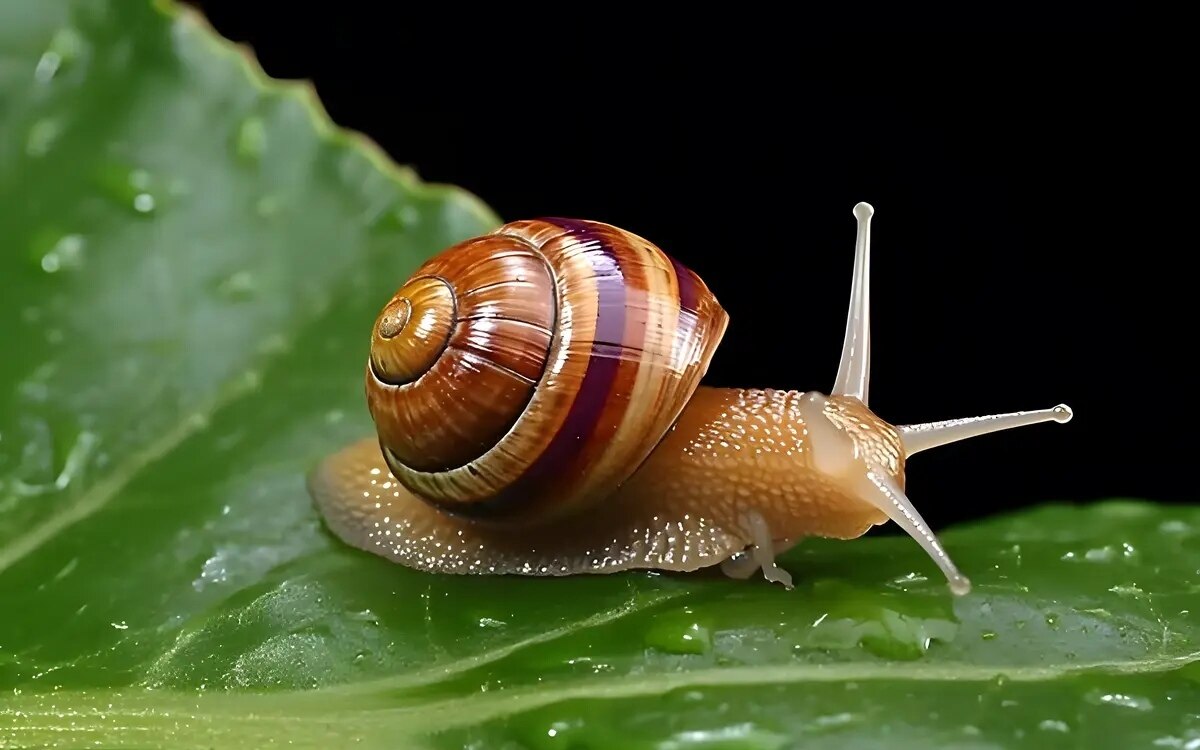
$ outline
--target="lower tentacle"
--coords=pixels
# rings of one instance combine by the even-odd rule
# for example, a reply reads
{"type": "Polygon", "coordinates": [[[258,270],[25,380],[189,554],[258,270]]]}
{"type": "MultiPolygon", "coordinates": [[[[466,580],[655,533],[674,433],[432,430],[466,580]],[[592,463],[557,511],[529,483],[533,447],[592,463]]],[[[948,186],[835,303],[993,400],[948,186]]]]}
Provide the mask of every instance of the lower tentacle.
{"type": "Polygon", "coordinates": [[[770,528],[762,514],[756,511],[748,511],[744,516],[744,523],[753,542],[745,551],[735,554],[721,563],[721,571],[730,578],[745,579],[750,577],[756,572],[761,570],[765,579],[771,582],[779,583],[789,590],[793,588],[792,576],[776,564],[776,557],[794,546],[799,540],[786,539],[777,541],[772,538],[770,528]]]}

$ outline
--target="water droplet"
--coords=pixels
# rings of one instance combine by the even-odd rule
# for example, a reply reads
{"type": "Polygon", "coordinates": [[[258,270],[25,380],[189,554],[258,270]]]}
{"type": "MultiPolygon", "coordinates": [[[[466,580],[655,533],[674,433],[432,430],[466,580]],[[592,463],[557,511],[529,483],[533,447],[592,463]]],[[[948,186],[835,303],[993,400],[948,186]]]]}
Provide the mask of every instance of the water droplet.
{"type": "Polygon", "coordinates": [[[225,583],[228,579],[228,564],[232,553],[227,550],[219,550],[203,563],[200,574],[192,583],[193,587],[196,591],[201,591],[209,585],[225,583]]]}
{"type": "Polygon", "coordinates": [[[368,652],[364,651],[360,651],[355,654],[353,661],[354,664],[362,664],[368,656],[368,652]]]}
{"type": "MultiPolygon", "coordinates": [[[[688,729],[676,732],[654,747],[666,749],[687,748],[703,748],[739,750],[781,750],[788,747],[795,747],[793,739],[748,721],[727,726],[699,729],[688,729]]],[[[836,731],[840,726],[835,724],[831,727],[821,727],[814,724],[812,728],[819,731],[836,731]]],[[[624,746],[623,742],[615,746],[624,746]]],[[[834,743],[837,747],[842,743],[834,743]]]]}
{"type": "Polygon", "coordinates": [[[43,118],[32,124],[26,139],[26,154],[33,158],[38,158],[47,155],[59,138],[63,131],[63,126],[61,122],[52,118],[43,118]]]}
{"type": "Polygon", "coordinates": [[[910,572],[906,574],[892,579],[889,583],[891,586],[905,590],[928,582],[929,578],[925,575],[917,572],[910,572]]]}
{"type": "Polygon", "coordinates": [[[824,730],[851,725],[860,721],[860,717],[854,713],[844,712],[843,713],[821,716],[815,719],[812,724],[814,729],[820,730],[824,730]]]}
{"type": "Polygon", "coordinates": [[[79,557],[73,557],[63,568],[59,570],[54,577],[55,582],[61,580],[67,577],[75,570],[79,562],[79,557]]]}
{"type": "Polygon", "coordinates": [[[44,272],[53,274],[63,270],[77,270],[83,266],[84,259],[85,241],[81,234],[69,234],[61,237],[50,249],[41,256],[39,264],[44,272]]]}
{"type": "Polygon", "coordinates": [[[252,369],[242,374],[236,381],[236,387],[240,390],[250,391],[259,388],[262,383],[262,375],[258,370],[252,369]]]}
{"type": "Polygon", "coordinates": [[[1052,628],[1056,628],[1058,621],[1058,615],[1055,613],[1045,613],[1045,620],[1046,624],[1052,628]]]}
{"type": "Polygon", "coordinates": [[[217,293],[228,299],[238,301],[244,301],[252,298],[258,292],[257,282],[253,273],[247,270],[242,270],[234,273],[222,280],[217,287],[217,293]]]}
{"type": "Polygon", "coordinates": [[[546,731],[547,738],[555,738],[566,742],[566,735],[574,728],[571,723],[564,721],[555,721],[546,731]]]}
{"type": "MultiPolygon", "coordinates": [[[[898,599],[880,597],[878,591],[861,589],[839,580],[822,580],[815,582],[811,595],[814,605],[820,605],[818,611],[825,610],[827,614],[815,621],[805,640],[805,647],[848,649],[862,648],[882,658],[912,660],[921,658],[935,641],[947,642],[956,638],[959,627],[950,608],[940,600],[936,603],[910,597],[898,599]]],[[[916,579],[903,576],[899,580],[908,582],[916,579]]]]}
{"type": "MultiPolygon", "coordinates": [[[[53,481],[38,483],[15,482],[14,487],[20,495],[39,495],[62,491],[81,478],[82,474],[89,464],[89,460],[100,442],[99,436],[84,429],[76,435],[67,452],[61,469],[53,481]]],[[[38,377],[41,371],[54,369],[43,367],[33,377],[38,377]]],[[[28,385],[29,380],[20,387],[28,385]]]]}
{"type": "Polygon", "coordinates": [[[237,129],[234,141],[236,154],[241,159],[247,161],[258,161],[265,151],[267,138],[265,124],[261,117],[251,116],[243,120],[237,129]]]}
{"type": "Polygon", "coordinates": [[[991,640],[996,638],[997,634],[995,631],[987,630],[981,633],[981,638],[984,640],[991,640]]]}
{"type": "Polygon", "coordinates": [[[37,82],[43,84],[50,82],[60,71],[65,69],[82,56],[86,49],[86,42],[79,32],[69,27],[65,27],[56,31],[47,48],[39,60],[35,69],[34,77],[37,82]]]}
{"type": "Polygon", "coordinates": [[[184,417],[184,422],[190,429],[197,430],[207,428],[210,422],[208,415],[201,413],[193,413],[184,417]]]}
{"type": "Polygon", "coordinates": [[[287,338],[281,333],[275,333],[266,335],[257,346],[259,353],[268,355],[279,354],[286,352],[290,350],[290,344],[287,338]]]}
{"type": "Polygon", "coordinates": [[[157,182],[149,172],[143,169],[132,169],[112,164],[108,164],[100,167],[94,175],[94,179],[106,196],[120,205],[126,206],[139,215],[148,215],[153,213],[161,206],[157,194],[157,182]]]}
{"type": "Polygon", "coordinates": [[[124,620],[120,622],[116,622],[110,623],[114,629],[123,630],[127,630],[129,626],[124,620]]]}
{"type": "Polygon", "coordinates": [[[1063,733],[1070,733],[1070,726],[1065,721],[1051,719],[1040,721],[1038,728],[1044,731],[1049,731],[1063,733]]]}
{"type": "Polygon", "coordinates": [[[373,625],[378,625],[379,621],[378,617],[370,608],[358,611],[353,611],[348,613],[348,619],[355,621],[367,623],[373,625]]]}
{"type": "Polygon", "coordinates": [[[28,401],[39,403],[44,402],[49,398],[50,392],[49,381],[57,370],[57,365],[52,362],[47,362],[37,368],[24,380],[19,383],[17,387],[18,394],[28,401]]]}
{"type": "Polygon", "coordinates": [[[1094,690],[1085,695],[1085,700],[1095,705],[1110,705],[1140,711],[1149,711],[1153,709],[1153,704],[1149,699],[1131,694],[1115,693],[1108,693],[1101,690],[1094,690]]]}
{"type": "Polygon", "coordinates": [[[393,206],[386,208],[369,220],[369,227],[372,232],[402,232],[415,226],[420,221],[420,214],[416,207],[411,205],[404,205],[400,206],[393,206]]]}
{"type": "Polygon", "coordinates": [[[704,654],[712,648],[712,636],[708,626],[697,622],[691,611],[686,608],[680,612],[664,614],[656,617],[653,624],[646,634],[645,639],[646,645],[672,654],[704,654]]]}
{"type": "Polygon", "coordinates": [[[1122,596],[1137,597],[1142,597],[1146,593],[1135,584],[1129,584],[1127,585],[1116,585],[1109,588],[1108,591],[1122,596]]]}
{"type": "Polygon", "coordinates": [[[489,617],[482,617],[478,619],[478,624],[480,628],[502,628],[506,626],[506,622],[489,617]]]}
{"type": "Polygon", "coordinates": [[[58,52],[51,50],[47,50],[41,57],[36,66],[34,76],[36,81],[40,83],[47,83],[55,76],[62,62],[61,56],[58,52]]]}

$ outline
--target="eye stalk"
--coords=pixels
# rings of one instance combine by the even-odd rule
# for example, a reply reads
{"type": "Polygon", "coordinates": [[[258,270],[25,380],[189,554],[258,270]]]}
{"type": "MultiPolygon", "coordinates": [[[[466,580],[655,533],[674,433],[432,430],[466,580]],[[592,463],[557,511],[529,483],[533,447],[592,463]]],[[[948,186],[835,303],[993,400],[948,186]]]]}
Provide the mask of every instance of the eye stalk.
{"type": "MultiPolygon", "coordinates": [[[[855,496],[877,507],[921,545],[945,575],[950,589],[955,595],[966,595],[971,589],[971,582],[958,569],[902,489],[899,478],[858,450],[857,443],[828,417],[829,399],[817,393],[808,393],[799,407],[810,435],[815,468],[841,484],[855,496]]],[[[870,225],[874,210],[868,203],[858,203],[853,210],[858,226],[852,288],[841,360],[831,396],[856,399],[867,407],[870,375],[870,225]]],[[[1062,423],[1069,422],[1074,414],[1066,404],[1051,408],[896,427],[906,459],[921,451],[993,432],[1051,421],[1062,423]]]]}
{"type": "Polygon", "coordinates": [[[906,456],[910,456],[924,450],[945,445],[962,440],[1012,428],[1052,421],[1059,423],[1067,423],[1073,418],[1073,411],[1064,403],[1048,409],[956,419],[902,426],[898,428],[900,432],[906,456]]]}

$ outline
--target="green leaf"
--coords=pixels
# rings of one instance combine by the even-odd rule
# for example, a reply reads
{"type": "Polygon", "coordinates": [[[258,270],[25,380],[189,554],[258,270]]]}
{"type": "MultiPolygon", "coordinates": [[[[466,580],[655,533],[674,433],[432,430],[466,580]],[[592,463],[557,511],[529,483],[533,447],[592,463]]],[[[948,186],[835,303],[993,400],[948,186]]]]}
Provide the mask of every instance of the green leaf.
{"type": "Polygon", "coordinates": [[[0,6],[0,682],[0,747],[310,747],[639,748],[930,747],[1195,747],[1200,745],[1200,510],[1117,500],[1088,507],[1048,506],[946,532],[942,538],[975,584],[974,594],[955,600],[916,544],[898,537],[806,542],[783,558],[799,584],[791,593],[762,581],[640,573],[561,579],[439,577],[420,574],[339,544],[322,526],[304,489],[304,476],[322,456],[371,431],[360,384],[369,327],[382,302],[422,258],[499,223],[485,205],[454,187],[429,185],[391,163],[365,140],[333,127],[307,87],[274,83],[194,16],[164,2],[9,0],[0,6]]]}

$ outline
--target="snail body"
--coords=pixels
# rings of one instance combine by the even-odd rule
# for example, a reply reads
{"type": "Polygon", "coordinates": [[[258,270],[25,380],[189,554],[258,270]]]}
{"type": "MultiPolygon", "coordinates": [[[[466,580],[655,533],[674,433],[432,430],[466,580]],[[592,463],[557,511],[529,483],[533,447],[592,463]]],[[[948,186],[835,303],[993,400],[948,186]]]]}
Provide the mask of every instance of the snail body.
{"type": "Polygon", "coordinates": [[[718,564],[730,576],[745,577],[760,569],[766,578],[791,587],[790,575],[774,563],[776,553],[807,536],[853,539],[891,518],[927,549],[956,593],[967,593],[969,586],[903,493],[906,459],[919,450],[1008,427],[1071,418],[1067,407],[895,428],[868,408],[870,205],[855,206],[859,230],[847,334],[837,380],[829,396],[814,392],[709,387],[700,383],[728,325],[728,316],[704,281],[650,241],[605,223],[572,219],[519,220],[450,247],[420,266],[384,306],[374,324],[365,376],[367,403],[378,432],[327,457],[310,477],[309,487],[329,528],[346,543],[420,570],[436,573],[551,575],[602,573],[638,568],[689,571],[718,564]]]}

